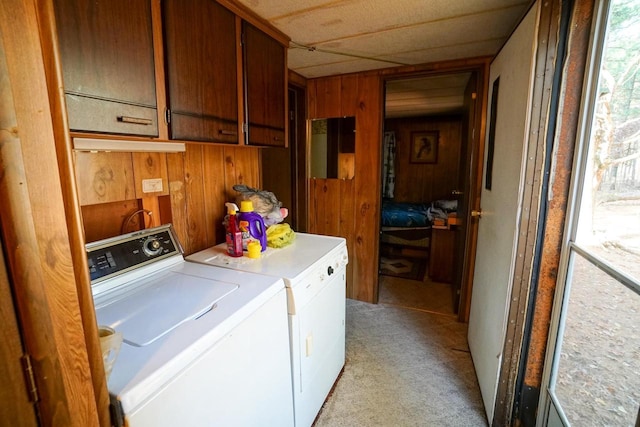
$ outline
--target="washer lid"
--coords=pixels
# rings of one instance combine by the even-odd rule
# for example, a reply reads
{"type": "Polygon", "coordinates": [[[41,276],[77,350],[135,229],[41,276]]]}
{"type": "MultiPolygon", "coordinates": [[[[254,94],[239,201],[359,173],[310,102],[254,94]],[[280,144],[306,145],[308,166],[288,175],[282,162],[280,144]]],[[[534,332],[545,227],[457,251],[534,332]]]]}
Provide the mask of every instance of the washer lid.
{"type": "Polygon", "coordinates": [[[175,272],[169,272],[152,282],[136,288],[125,294],[104,302],[100,307],[96,307],[97,320],[102,324],[107,325],[122,333],[124,341],[134,346],[140,347],[148,345],[185,322],[196,319],[214,308],[216,303],[239,288],[237,284],[187,275],[175,272]]]}

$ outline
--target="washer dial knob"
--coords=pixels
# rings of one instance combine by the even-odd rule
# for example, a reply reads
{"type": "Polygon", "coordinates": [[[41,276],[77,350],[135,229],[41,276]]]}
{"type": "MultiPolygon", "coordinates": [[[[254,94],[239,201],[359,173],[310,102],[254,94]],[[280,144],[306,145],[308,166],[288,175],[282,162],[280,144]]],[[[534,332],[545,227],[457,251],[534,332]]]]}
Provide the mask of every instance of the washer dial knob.
{"type": "Polygon", "coordinates": [[[143,250],[147,256],[154,256],[159,254],[162,250],[161,242],[156,238],[154,237],[148,237],[143,244],[143,250]]]}

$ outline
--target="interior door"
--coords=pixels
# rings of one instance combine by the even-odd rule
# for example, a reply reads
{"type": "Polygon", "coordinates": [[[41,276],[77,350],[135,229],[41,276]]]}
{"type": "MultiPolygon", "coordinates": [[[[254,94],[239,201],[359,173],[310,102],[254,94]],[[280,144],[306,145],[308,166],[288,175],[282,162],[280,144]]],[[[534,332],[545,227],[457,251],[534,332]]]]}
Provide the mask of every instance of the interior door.
{"type": "Polygon", "coordinates": [[[521,195],[524,148],[527,140],[533,70],[533,65],[538,7],[533,6],[493,62],[490,69],[489,98],[491,107],[485,150],[484,186],[481,195],[482,216],[479,221],[477,247],[468,335],[469,346],[474,363],[488,420],[492,421],[500,370],[515,257],[515,251],[521,195]],[[487,154],[494,153],[493,159],[487,154]]]}

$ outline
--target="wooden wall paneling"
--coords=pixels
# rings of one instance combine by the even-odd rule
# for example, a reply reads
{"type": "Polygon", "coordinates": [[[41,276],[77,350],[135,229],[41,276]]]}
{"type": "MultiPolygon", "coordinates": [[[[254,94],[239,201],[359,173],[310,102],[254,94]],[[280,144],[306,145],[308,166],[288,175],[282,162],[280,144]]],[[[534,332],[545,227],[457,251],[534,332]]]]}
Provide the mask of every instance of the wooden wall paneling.
{"type": "MultiPolygon", "coordinates": [[[[219,146],[206,144],[188,143],[186,153],[167,154],[168,177],[170,193],[171,219],[186,255],[222,242],[224,235],[222,223],[226,210],[223,204],[227,201],[235,201],[237,194],[232,188],[234,184],[241,183],[258,188],[260,184],[259,159],[259,152],[257,148],[219,146]]],[[[161,197],[158,201],[161,210],[166,210],[167,199],[161,197]]]]}
{"type": "Polygon", "coordinates": [[[204,173],[203,163],[204,159],[203,152],[203,146],[199,144],[186,144],[184,176],[185,192],[187,203],[187,223],[188,227],[187,232],[191,251],[196,251],[204,249],[208,247],[206,216],[205,210],[204,173]]]}
{"type": "Polygon", "coordinates": [[[316,91],[315,102],[315,116],[310,116],[310,118],[321,118],[338,117],[342,115],[342,78],[339,76],[335,76],[315,80],[316,91]]]}
{"type": "MultiPolygon", "coordinates": [[[[85,336],[95,330],[95,317],[81,309],[86,294],[77,288],[88,283],[77,281],[80,274],[87,280],[86,258],[82,263],[79,211],[72,182],[69,137],[56,146],[56,136],[62,135],[60,99],[50,101],[49,87],[61,88],[60,66],[55,57],[43,57],[43,51],[50,52],[52,40],[55,29],[51,4],[9,0],[0,3],[0,52],[2,71],[0,75],[0,128],[12,131],[0,133],[0,162],[2,169],[0,176],[0,223],[6,259],[9,269],[25,349],[30,356],[39,397],[38,405],[41,423],[45,425],[90,426],[108,422],[107,407],[96,395],[107,397],[105,380],[97,377],[105,368],[95,370],[85,336]],[[65,209],[65,196],[70,210],[65,209]],[[63,168],[57,163],[60,155],[63,168]]],[[[97,335],[89,345],[97,343],[97,335]]]]}
{"type": "MultiPolygon", "coordinates": [[[[185,174],[186,153],[171,153],[166,155],[167,161],[167,172],[168,178],[171,219],[172,224],[180,242],[183,248],[186,253],[192,253],[196,251],[191,250],[191,244],[189,237],[188,213],[185,174]]],[[[165,210],[164,205],[162,210],[165,210]]]]}
{"type": "Polygon", "coordinates": [[[85,205],[133,199],[135,195],[135,188],[133,166],[131,153],[109,152],[75,152],[76,175],[80,204],[85,205]]]}
{"type": "MultiPolygon", "coordinates": [[[[356,116],[355,167],[355,176],[352,183],[347,184],[339,191],[352,191],[352,206],[340,206],[343,210],[352,212],[353,228],[346,226],[347,219],[341,216],[338,220],[344,227],[337,230],[348,242],[350,259],[348,269],[349,297],[369,302],[377,302],[378,274],[378,240],[380,192],[380,165],[382,129],[382,82],[379,76],[359,74],[308,80],[308,102],[309,118],[338,117],[348,113],[356,116]]],[[[310,181],[309,231],[322,234],[333,234],[330,224],[335,220],[324,217],[329,209],[324,188],[326,180],[315,179],[310,181]]],[[[345,194],[341,194],[341,201],[345,201],[345,194]]]]}
{"type": "Polygon", "coordinates": [[[341,95],[340,116],[355,116],[357,112],[358,108],[359,78],[357,74],[349,74],[341,77],[341,95]]]}
{"type": "Polygon", "coordinates": [[[224,148],[219,146],[205,145],[203,148],[204,192],[205,214],[207,226],[210,231],[207,235],[207,243],[209,247],[223,242],[225,233],[222,223],[226,210],[224,203],[232,200],[226,200],[224,166],[224,148]]]}
{"type": "Polygon", "coordinates": [[[319,230],[321,234],[333,236],[342,236],[341,231],[341,202],[342,198],[341,189],[341,180],[333,179],[318,180],[321,185],[316,186],[319,210],[318,211],[318,220],[319,230]]]}
{"type": "Polygon", "coordinates": [[[307,80],[306,87],[306,94],[307,114],[306,118],[311,119],[320,118],[317,112],[317,82],[316,78],[311,80],[307,80]]]}
{"type": "Polygon", "coordinates": [[[2,327],[0,338],[2,345],[0,349],[0,377],[4,380],[0,390],[0,419],[7,424],[11,423],[16,426],[34,427],[39,426],[34,406],[29,399],[28,388],[20,359],[24,354],[18,322],[3,252],[2,246],[0,244],[0,323],[2,327]]]}
{"type": "Polygon", "coordinates": [[[354,240],[353,238],[355,226],[354,219],[355,215],[354,194],[354,179],[340,180],[340,229],[339,236],[346,237],[346,243],[349,256],[349,261],[346,274],[347,280],[347,288],[346,295],[349,299],[354,297],[353,290],[353,264],[352,260],[354,247],[354,240]]]}
{"type": "Polygon", "coordinates": [[[294,209],[293,203],[294,197],[292,190],[294,187],[292,165],[292,155],[297,152],[291,144],[288,148],[279,148],[275,147],[260,150],[259,153],[261,158],[262,184],[263,188],[274,193],[278,200],[282,202],[283,206],[289,209],[289,218],[284,220],[289,223],[294,209]]]}
{"type": "Polygon", "coordinates": [[[309,192],[310,206],[309,233],[324,234],[324,221],[322,217],[326,209],[323,189],[325,184],[326,179],[318,178],[312,178],[309,192]]]}
{"type": "Polygon", "coordinates": [[[380,185],[381,169],[383,93],[381,77],[375,76],[360,76],[358,84],[359,92],[356,115],[356,165],[354,189],[355,217],[353,257],[355,261],[353,268],[353,293],[357,299],[374,303],[378,300],[378,263],[381,184],[380,185]]]}
{"type": "Polygon", "coordinates": [[[307,227],[309,233],[317,233],[318,226],[317,222],[318,216],[317,212],[318,212],[317,198],[315,196],[316,192],[316,188],[319,184],[317,178],[312,178],[308,180],[308,212],[307,227]]]}
{"type": "Polygon", "coordinates": [[[441,127],[441,132],[439,144],[439,154],[444,164],[448,165],[449,173],[442,173],[442,168],[438,168],[440,173],[435,174],[433,193],[439,199],[452,199],[452,191],[456,189],[458,185],[458,179],[460,168],[460,159],[462,139],[462,117],[458,117],[443,123],[441,127]]]}
{"type": "Polygon", "coordinates": [[[167,167],[166,153],[144,152],[133,152],[132,156],[136,197],[141,200],[141,208],[151,213],[152,215],[142,214],[140,219],[144,223],[143,227],[147,228],[160,225],[170,221],[171,216],[166,214],[164,219],[161,211],[158,197],[168,195],[169,191],[167,167]],[[161,187],[158,191],[148,192],[144,193],[144,187],[143,180],[147,179],[161,180],[161,187]]]}
{"type": "Polygon", "coordinates": [[[224,153],[225,159],[225,169],[224,174],[226,178],[225,187],[225,193],[229,200],[235,200],[238,193],[233,189],[233,185],[238,184],[244,184],[256,188],[261,187],[260,161],[259,148],[239,147],[225,147],[224,153]]]}
{"type": "Polygon", "coordinates": [[[461,152],[462,134],[462,119],[457,117],[422,117],[420,118],[390,119],[385,121],[385,130],[396,130],[397,144],[395,200],[403,202],[429,202],[433,200],[451,198],[451,191],[458,187],[459,157],[461,152]],[[439,131],[439,142],[437,164],[420,164],[410,163],[411,133],[418,131],[439,131]]]}
{"type": "Polygon", "coordinates": [[[141,199],[147,197],[169,195],[167,175],[166,153],[148,152],[132,152],[133,171],[133,175],[135,186],[135,198],[141,199]],[[154,192],[144,192],[143,181],[149,179],[160,179],[162,188],[154,192]]]}
{"type": "Polygon", "coordinates": [[[140,209],[144,209],[145,212],[141,212],[138,216],[140,223],[140,229],[150,228],[158,226],[164,224],[160,209],[159,198],[151,196],[152,197],[144,197],[140,199],[140,209]]]}
{"type": "Polygon", "coordinates": [[[314,180],[314,191],[316,191],[309,196],[316,200],[312,203],[316,206],[315,213],[316,217],[314,221],[316,227],[313,232],[324,235],[329,234],[330,226],[329,227],[330,222],[327,217],[332,214],[328,211],[330,207],[327,200],[327,191],[328,193],[327,179],[318,178],[314,180]]]}
{"type": "Polygon", "coordinates": [[[309,193],[310,201],[310,218],[309,220],[311,233],[336,236],[344,236],[341,232],[341,217],[342,209],[341,205],[342,199],[340,180],[332,179],[314,178],[310,180],[310,189],[309,193]]]}
{"type": "Polygon", "coordinates": [[[171,199],[170,195],[166,195],[168,196],[163,196],[156,198],[158,206],[159,217],[160,219],[159,223],[162,224],[169,224],[169,223],[173,224],[174,220],[173,215],[171,204],[171,199]]]}
{"type": "MultiPolygon", "coordinates": [[[[122,234],[123,223],[131,213],[141,208],[138,200],[125,200],[104,204],[86,205],[81,207],[86,242],[88,243],[122,234]]],[[[131,220],[131,227],[129,231],[135,230],[139,219],[131,220]]]]}

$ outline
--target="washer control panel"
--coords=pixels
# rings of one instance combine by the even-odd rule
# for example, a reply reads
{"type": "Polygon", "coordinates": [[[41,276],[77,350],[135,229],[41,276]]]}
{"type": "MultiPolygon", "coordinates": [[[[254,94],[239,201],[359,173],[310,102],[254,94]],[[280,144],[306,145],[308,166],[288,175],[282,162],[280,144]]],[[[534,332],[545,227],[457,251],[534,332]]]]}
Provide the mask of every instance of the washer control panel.
{"type": "Polygon", "coordinates": [[[137,267],[148,264],[175,254],[182,252],[170,224],[163,226],[149,229],[91,243],[86,245],[90,276],[92,283],[131,269],[137,267]]]}

